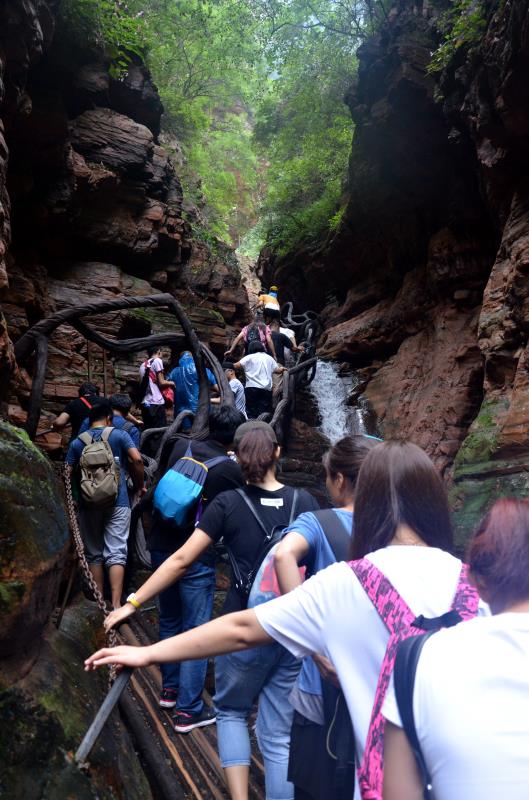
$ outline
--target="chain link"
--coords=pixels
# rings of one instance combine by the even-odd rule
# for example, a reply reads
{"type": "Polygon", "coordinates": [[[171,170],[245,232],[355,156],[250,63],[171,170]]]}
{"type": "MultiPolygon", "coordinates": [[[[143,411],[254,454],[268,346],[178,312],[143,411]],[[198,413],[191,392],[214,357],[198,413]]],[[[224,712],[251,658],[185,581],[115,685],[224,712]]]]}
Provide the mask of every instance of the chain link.
{"type": "MultiPolygon", "coordinates": [[[[79,527],[77,515],[73,498],[71,476],[72,478],[72,468],[68,465],[64,466],[63,476],[65,488],[67,510],[70,528],[83,576],[86,583],[95,599],[98,607],[106,618],[109,614],[105,601],[94,579],[85,555],[84,545],[79,527]]],[[[107,640],[110,647],[115,647],[118,643],[118,637],[115,630],[111,630],[107,632],[107,640]]],[[[110,684],[114,681],[116,672],[115,667],[111,667],[110,674],[110,684]]]]}

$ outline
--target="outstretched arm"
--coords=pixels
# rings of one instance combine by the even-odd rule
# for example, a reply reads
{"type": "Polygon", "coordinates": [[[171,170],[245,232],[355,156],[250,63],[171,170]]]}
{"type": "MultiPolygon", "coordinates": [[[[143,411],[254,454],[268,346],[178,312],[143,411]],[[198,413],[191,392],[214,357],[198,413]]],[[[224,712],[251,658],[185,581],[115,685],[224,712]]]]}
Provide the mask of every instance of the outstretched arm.
{"type": "MultiPolygon", "coordinates": [[[[143,604],[157,595],[182,577],[187,570],[212,543],[212,539],[203,531],[197,528],[183,546],[174,553],[165,561],[161,565],[135,593],[138,603],[143,604]]],[[[104,621],[104,626],[107,631],[134,613],[136,609],[131,603],[127,603],[109,614],[104,621]]]]}
{"type": "Polygon", "coordinates": [[[52,421],[51,427],[55,430],[61,430],[65,427],[70,423],[70,416],[67,412],[63,411],[52,421]]]}
{"type": "Polygon", "coordinates": [[[260,625],[253,610],[250,609],[226,615],[179,635],[146,647],[119,646],[115,648],[104,648],[91,655],[85,662],[85,670],[92,670],[106,664],[116,664],[121,666],[142,667],[155,663],[163,663],[206,658],[212,656],[248,649],[256,645],[267,644],[273,641],[260,625]]]}
{"type": "Polygon", "coordinates": [[[243,338],[243,332],[241,331],[237,336],[233,342],[230,347],[224,354],[225,356],[234,352],[236,348],[239,343],[243,338]]]}

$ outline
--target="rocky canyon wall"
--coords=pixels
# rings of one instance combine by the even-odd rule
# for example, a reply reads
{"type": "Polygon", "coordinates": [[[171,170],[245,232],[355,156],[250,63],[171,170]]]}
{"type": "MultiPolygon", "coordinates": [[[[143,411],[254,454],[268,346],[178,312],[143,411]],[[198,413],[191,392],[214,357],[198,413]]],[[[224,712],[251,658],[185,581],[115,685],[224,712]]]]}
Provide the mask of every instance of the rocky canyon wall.
{"type": "MultiPolygon", "coordinates": [[[[30,376],[19,369],[9,389],[6,377],[16,371],[9,340],[15,341],[29,326],[55,310],[89,301],[169,291],[181,301],[202,341],[221,354],[232,332],[247,316],[248,300],[234,253],[222,243],[206,244],[192,229],[193,208],[187,208],[180,183],[167,150],[157,142],[163,109],[156,89],[142,63],[135,63],[122,78],[111,77],[108,61],[101,52],[78,41],[58,22],[55,2],[8,0],[0,9],[0,291],[4,317],[0,322],[0,364],[3,401],[9,401],[9,418],[18,424],[24,421],[30,376]]],[[[90,377],[108,392],[125,386],[137,376],[139,354],[122,359],[103,359],[103,352],[68,327],[62,327],[51,343],[40,430],[49,427],[49,418],[77,393],[78,384],[90,377]]],[[[122,339],[175,328],[171,317],[163,313],[140,310],[106,316],[98,322],[102,332],[122,339]]],[[[51,450],[59,444],[54,433],[39,440],[51,450]]]]}
{"type": "Polygon", "coordinates": [[[529,131],[528,93],[529,23],[524,0],[509,0],[504,3],[486,3],[487,30],[477,46],[456,51],[448,68],[435,77],[426,68],[439,41],[435,17],[429,4],[399,2],[377,35],[360,47],[358,80],[346,97],[355,125],[345,211],[341,228],[316,250],[292,253],[279,260],[268,254],[261,261],[265,275],[282,286],[286,298],[320,309],[326,329],[320,345],[322,354],[360,372],[362,391],[376,413],[382,435],[408,437],[425,448],[452,484],[460,534],[463,539],[479,514],[501,493],[527,494],[529,447],[528,317],[529,131]],[[337,301],[322,308],[322,286],[335,295],[337,301]]]}

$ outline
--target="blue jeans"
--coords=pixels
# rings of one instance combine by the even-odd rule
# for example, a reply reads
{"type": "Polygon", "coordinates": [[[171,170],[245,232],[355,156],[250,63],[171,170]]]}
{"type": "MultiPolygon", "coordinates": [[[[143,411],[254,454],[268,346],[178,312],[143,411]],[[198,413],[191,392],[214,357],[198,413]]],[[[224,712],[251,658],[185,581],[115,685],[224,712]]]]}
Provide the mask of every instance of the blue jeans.
{"type": "MultiPolygon", "coordinates": [[[[159,634],[161,641],[210,621],[212,613],[215,582],[215,570],[211,567],[197,562],[191,566],[183,577],[159,595],[159,634]]],[[[191,713],[201,713],[203,706],[202,694],[207,668],[207,659],[161,664],[163,688],[170,688],[178,691],[176,710],[191,713]]],[[[152,568],[157,569],[172,553],[152,550],[151,555],[152,568]]]]}
{"type": "Polygon", "coordinates": [[[267,800],[293,800],[295,787],[287,780],[290,738],[293,710],[288,698],[302,663],[280,645],[274,644],[217,657],[215,663],[216,693],[214,699],[217,715],[217,735],[221,766],[250,765],[251,749],[247,720],[255,700],[259,697],[259,706],[256,730],[257,738],[264,762],[267,800]]]}

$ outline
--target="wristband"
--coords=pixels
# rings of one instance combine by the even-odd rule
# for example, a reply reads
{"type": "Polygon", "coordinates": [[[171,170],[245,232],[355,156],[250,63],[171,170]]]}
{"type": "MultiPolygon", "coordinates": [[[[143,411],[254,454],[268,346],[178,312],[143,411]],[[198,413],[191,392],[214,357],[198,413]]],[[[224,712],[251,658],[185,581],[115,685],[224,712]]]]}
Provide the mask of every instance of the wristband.
{"type": "Polygon", "coordinates": [[[139,610],[142,606],[141,602],[137,600],[136,596],[134,592],[133,592],[126,598],[126,602],[130,603],[136,610],[139,610]]]}

